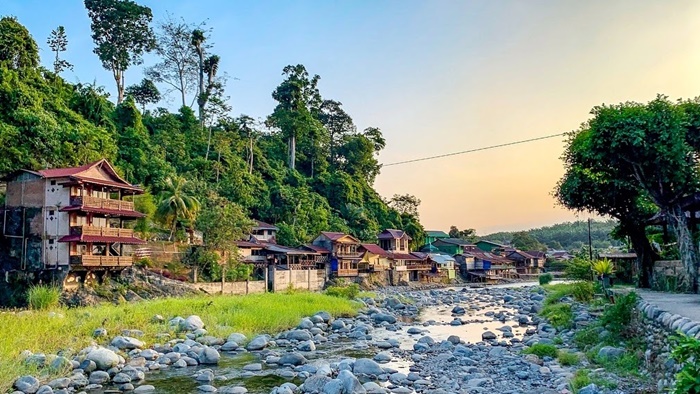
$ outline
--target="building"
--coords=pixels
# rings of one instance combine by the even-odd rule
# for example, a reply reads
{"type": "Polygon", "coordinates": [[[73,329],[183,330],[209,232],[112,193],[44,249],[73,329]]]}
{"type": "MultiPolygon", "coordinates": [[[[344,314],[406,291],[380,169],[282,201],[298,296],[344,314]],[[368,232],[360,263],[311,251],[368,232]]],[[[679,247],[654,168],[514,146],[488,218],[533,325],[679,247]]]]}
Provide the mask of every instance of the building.
{"type": "Polygon", "coordinates": [[[544,268],[544,260],[540,261],[539,254],[536,256],[530,253],[511,248],[507,248],[502,255],[515,262],[516,270],[518,274],[527,275],[536,275],[542,272],[544,268]]]}
{"type": "Polygon", "coordinates": [[[49,169],[37,171],[21,170],[6,177],[7,187],[5,206],[3,213],[2,244],[0,248],[0,270],[7,272],[51,272],[52,278],[64,280],[69,271],[84,279],[87,272],[118,270],[131,266],[133,262],[133,245],[145,244],[128,225],[132,220],[145,216],[135,210],[134,203],[123,199],[143,193],[142,189],[125,181],[107,161],[103,159],[80,167],[49,169]]]}
{"type": "Polygon", "coordinates": [[[475,243],[476,246],[481,250],[487,252],[491,252],[495,250],[493,249],[505,249],[507,245],[505,245],[495,242],[487,240],[480,240],[475,243]]]}
{"type": "Polygon", "coordinates": [[[426,233],[426,242],[425,240],[426,245],[432,244],[435,240],[449,238],[451,237],[448,234],[443,231],[429,230],[427,230],[426,233]]]}
{"type": "Polygon", "coordinates": [[[359,273],[358,265],[361,259],[360,241],[356,238],[347,234],[336,232],[322,232],[312,241],[312,245],[330,251],[329,261],[331,274],[340,277],[357,277],[359,273]]]}
{"type": "Polygon", "coordinates": [[[468,241],[463,239],[457,238],[445,238],[443,239],[439,239],[421,248],[421,252],[432,253],[436,253],[441,252],[450,255],[454,255],[463,253],[467,249],[473,245],[468,241]]]}
{"type": "Polygon", "coordinates": [[[276,234],[279,229],[275,226],[255,219],[256,225],[252,227],[251,232],[251,236],[255,238],[256,240],[264,242],[276,243],[276,234]]]}
{"type": "Polygon", "coordinates": [[[360,272],[367,272],[371,273],[386,272],[390,270],[392,261],[389,257],[389,253],[377,245],[375,244],[370,244],[364,243],[360,245],[361,256],[361,260],[358,267],[360,272]]]}
{"type": "Polygon", "coordinates": [[[412,239],[408,234],[401,230],[391,229],[386,229],[378,235],[379,246],[384,250],[389,252],[408,253],[410,252],[410,248],[409,244],[412,239]]]}
{"type": "Polygon", "coordinates": [[[503,256],[493,253],[484,251],[474,246],[471,246],[461,254],[454,256],[461,269],[466,270],[466,276],[473,281],[498,281],[504,279],[518,278],[515,262],[503,256]]]}

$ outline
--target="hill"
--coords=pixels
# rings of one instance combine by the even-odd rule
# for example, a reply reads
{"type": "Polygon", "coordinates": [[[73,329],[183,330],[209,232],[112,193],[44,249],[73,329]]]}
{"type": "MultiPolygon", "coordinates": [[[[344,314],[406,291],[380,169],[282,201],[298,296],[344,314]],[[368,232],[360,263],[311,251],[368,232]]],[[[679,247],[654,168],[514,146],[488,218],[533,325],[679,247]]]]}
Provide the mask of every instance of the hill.
{"type": "MultiPolygon", "coordinates": [[[[478,238],[509,244],[513,241],[514,237],[522,237],[523,233],[528,235],[547,248],[556,249],[577,250],[588,244],[588,221],[576,221],[574,222],[566,222],[525,231],[501,232],[481,236],[478,238]]],[[[591,236],[592,244],[595,249],[604,249],[614,246],[623,246],[622,242],[613,238],[611,234],[618,222],[612,220],[602,221],[593,220],[591,223],[591,236]]]]}

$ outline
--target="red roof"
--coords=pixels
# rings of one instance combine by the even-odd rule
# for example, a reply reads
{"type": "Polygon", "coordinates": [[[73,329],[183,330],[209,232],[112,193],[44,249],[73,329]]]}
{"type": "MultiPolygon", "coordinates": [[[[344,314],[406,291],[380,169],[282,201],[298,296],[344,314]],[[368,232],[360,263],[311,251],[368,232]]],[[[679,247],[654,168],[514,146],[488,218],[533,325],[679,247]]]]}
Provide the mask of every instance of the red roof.
{"type": "Polygon", "coordinates": [[[119,176],[119,175],[116,171],[106,159],[101,159],[101,160],[78,167],[60,168],[40,170],[36,172],[45,178],[66,178],[66,177],[87,182],[111,186],[138,191],[143,191],[139,187],[132,185],[119,176]],[[97,179],[81,174],[95,167],[99,167],[110,175],[115,181],[113,181],[102,179],[97,179]]]}
{"type": "Polygon", "coordinates": [[[332,241],[337,241],[345,237],[349,237],[352,238],[355,242],[359,243],[359,240],[352,236],[351,235],[339,232],[321,232],[321,234],[325,236],[331,240],[332,241]]]}
{"type": "Polygon", "coordinates": [[[252,227],[255,229],[262,229],[277,230],[279,229],[275,226],[271,224],[266,223],[255,219],[256,225],[252,227]]]}
{"type": "Polygon", "coordinates": [[[404,237],[407,237],[407,239],[411,240],[412,238],[402,230],[392,229],[386,229],[378,235],[378,239],[400,239],[404,237]]]}
{"type": "Polygon", "coordinates": [[[410,260],[417,261],[423,260],[426,258],[422,258],[418,256],[412,254],[402,253],[390,253],[389,255],[392,259],[399,260],[405,260],[412,261],[410,260]]]}
{"type": "Polygon", "coordinates": [[[146,244],[146,242],[138,238],[132,237],[117,237],[101,236],[79,235],[70,235],[62,237],[57,241],[61,242],[82,242],[105,243],[111,243],[134,244],[146,244]]]}
{"type": "Polygon", "coordinates": [[[370,253],[381,256],[386,257],[389,255],[388,252],[383,249],[377,245],[375,244],[361,244],[362,249],[363,248],[370,253]]]}
{"type": "Polygon", "coordinates": [[[67,177],[72,176],[78,173],[82,172],[103,161],[104,159],[99,161],[87,164],[77,167],[61,168],[47,169],[36,171],[41,175],[46,178],[52,178],[67,177]]]}
{"type": "Polygon", "coordinates": [[[236,243],[238,248],[250,248],[261,249],[264,247],[261,245],[256,243],[245,241],[237,241],[236,243]]]}
{"type": "Polygon", "coordinates": [[[97,208],[82,206],[67,206],[60,209],[60,211],[79,211],[103,214],[113,216],[134,217],[138,218],[147,216],[145,214],[135,211],[114,210],[112,209],[97,208]]]}

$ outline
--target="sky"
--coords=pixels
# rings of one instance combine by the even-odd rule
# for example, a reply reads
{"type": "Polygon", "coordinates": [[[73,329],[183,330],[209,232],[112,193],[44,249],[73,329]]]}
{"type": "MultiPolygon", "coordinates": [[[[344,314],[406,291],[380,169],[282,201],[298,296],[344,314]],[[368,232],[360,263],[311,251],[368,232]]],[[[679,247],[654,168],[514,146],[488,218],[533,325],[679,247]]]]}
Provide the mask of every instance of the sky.
{"type": "MultiPolygon", "coordinates": [[[[212,30],[213,51],[221,56],[221,69],[231,77],[227,89],[234,112],[264,119],[275,106],[270,94],[282,80],[281,71],[288,64],[304,64],[310,73],[322,76],[319,85],[323,98],[340,100],[359,128],[380,127],[388,144],[379,157],[380,162],[389,163],[495,145],[574,130],[587,119],[593,106],[626,101],[649,101],[661,92],[673,99],[700,96],[700,2],[693,0],[625,0],[611,1],[545,0],[519,1],[448,1],[378,0],[316,1],[138,0],[153,9],[154,21],[163,20],[168,14],[195,23],[205,21],[212,30]]],[[[565,221],[588,218],[588,214],[579,215],[558,206],[551,194],[564,171],[560,158],[566,146],[562,137],[440,159],[383,168],[374,186],[383,197],[411,193],[422,201],[419,212],[426,229],[475,228],[478,234],[539,227],[565,221]]],[[[52,59],[45,39],[56,26],[64,25],[70,42],[64,57],[76,66],[63,77],[72,82],[96,82],[114,93],[113,78],[94,55],[88,16],[80,0],[0,0],[0,15],[14,15],[29,29],[41,48],[42,63],[50,67],[52,59]]],[[[142,79],[140,65],[126,72],[127,86],[142,79]]],[[[156,58],[147,55],[144,66],[156,63],[156,58]]],[[[178,106],[174,95],[170,105],[178,106]]]]}

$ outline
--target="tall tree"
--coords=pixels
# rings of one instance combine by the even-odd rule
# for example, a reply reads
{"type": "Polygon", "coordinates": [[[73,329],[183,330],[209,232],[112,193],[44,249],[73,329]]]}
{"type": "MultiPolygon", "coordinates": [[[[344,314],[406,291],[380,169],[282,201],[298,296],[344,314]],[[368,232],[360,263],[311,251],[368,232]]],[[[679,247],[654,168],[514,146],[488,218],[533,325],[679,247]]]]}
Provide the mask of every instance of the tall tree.
{"type": "Polygon", "coordinates": [[[183,19],[176,20],[169,16],[166,20],[158,24],[156,32],[156,52],[162,61],[145,69],[145,74],[155,82],[165,84],[174,90],[180,93],[181,106],[187,106],[187,94],[197,90],[197,84],[199,71],[198,54],[192,42],[192,32],[201,29],[203,24],[195,25],[188,23],[183,19]]]}
{"type": "Polygon", "coordinates": [[[249,175],[253,173],[254,157],[254,146],[255,142],[260,135],[259,131],[255,129],[255,120],[249,116],[245,115],[241,115],[235,120],[242,136],[246,141],[247,159],[246,161],[248,168],[249,175]]]}
{"type": "Polygon", "coordinates": [[[475,229],[471,229],[459,230],[457,226],[451,226],[448,234],[452,238],[457,238],[467,240],[470,242],[475,242],[477,238],[475,229]]]}
{"type": "Polygon", "coordinates": [[[161,100],[161,95],[154,83],[149,79],[144,78],[139,84],[130,86],[126,90],[126,94],[132,96],[135,102],[141,105],[142,109],[142,112],[145,112],[145,108],[147,104],[155,104],[161,100]]]}
{"type": "Polygon", "coordinates": [[[84,3],[91,21],[92,37],[96,45],[94,52],[100,59],[104,68],[112,72],[117,88],[117,104],[121,103],[124,99],[125,83],[125,71],[132,65],[142,64],[142,55],[153,50],[156,46],[155,36],[149,25],[152,19],[152,13],[150,8],[142,6],[130,0],[85,0],[84,3]]]}
{"type": "Polygon", "coordinates": [[[403,195],[395,194],[389,201],[388,205],[397,210],[401,214],[410,215],[415,217],[419,217],[418,208],[420,206],[421,200],[416,197],[412,195],[408,194],[403,195]]]}
{"type": "Polygon", "coordinates": [[[352,134],[356,132],[356,128],[351,117],[346,113],[342,107],[342,103],[332,100],[324,100],[321,104],[318,117],[321,122],[327,130],[329,137],[329,162],[334,169],[335,167],[337,152],[337,148],[342,142],[345,136],[352,134]]]}
{"type": "Polygon", "coordinates": [[[0,19],[0,64],[3,64],[12,69],[31,68],[37,67],[39,63],[38,46],[26,28],[18,22],[16,18],[5,16],[0,19]]]}
{"type": "Polygon", "coordinates": [[[54,54],[55,52],[54,67],[54,71],[57,75],[66,69],[73,70],[73,65],[64,59],[60,59],[60,53],[66,51],[68,42],[64,26],[58,26],[58,28],[53,30],[47,40],[47,43],[54,54]]]}
{"type": "Polygon", "coordinates": [[[295,66],[289,65],[284,68],[282,75],[286,77],[271,95],[278,103],[273,112],[268,118],[268,125],[278,128],[287,140],[288,148],[288,168],[294,170],[296,166],[297,139],[305,135],[318,133],[318,129],[322,126],[316,117],[322,101],[317,85],[320,78],[317,74],[311,77],[305,67],[300,64],[295,66]]]}

